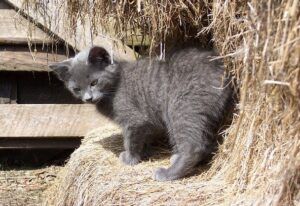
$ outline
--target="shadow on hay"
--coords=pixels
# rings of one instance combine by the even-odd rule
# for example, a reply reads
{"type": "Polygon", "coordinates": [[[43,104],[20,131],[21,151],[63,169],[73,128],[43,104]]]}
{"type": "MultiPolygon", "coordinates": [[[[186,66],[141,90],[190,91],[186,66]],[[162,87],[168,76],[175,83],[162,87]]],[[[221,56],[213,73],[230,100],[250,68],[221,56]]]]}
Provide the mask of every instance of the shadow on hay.
{"type": "MultiPolygon", "coordinates": [[[[161,138],[161,139],[154,142],[145,146],[144,151],[145,155],[143,159],[145,161],[149,160],[151,157],[151,160],[159,160],[168,158],[171,154],[171,147],[168,143],[166,138],[161,138]]],[[[123,137],[120,135],[112,135],[112,136],[105,138],[95,142],[95,144],[99,144],[106,150],[110,151],[118,158],[121,152],[124,151],[123,144],[123,137]]]]}
{"type": "MultiPolygon", "coordinates": [[[[151,162],[158,161],[158,162],[169,161],[170,158],[172,154],[172,148],[170,144],[168,142],[167,138],[163,137],[165,138],[160,138],[155,141],[152,143],[145,146],[145,155],[143,159],[143,161],[150,161],[151,159],[151,162]]],[[[120,153],[124,150],[123,145],[123,137],[120,135],[112,135],[112,136],[96,141],[95,144],[98,144],[106,150],[112,152],[115,156],[117,158],[119,157],[120,153]]],[[[214,155],[210,155],[208,158],[200,162],[194,172],[192,176],[196,176],[206,171],[210,168],[211,164],[210,163],[213,156],[214,155]]]]}

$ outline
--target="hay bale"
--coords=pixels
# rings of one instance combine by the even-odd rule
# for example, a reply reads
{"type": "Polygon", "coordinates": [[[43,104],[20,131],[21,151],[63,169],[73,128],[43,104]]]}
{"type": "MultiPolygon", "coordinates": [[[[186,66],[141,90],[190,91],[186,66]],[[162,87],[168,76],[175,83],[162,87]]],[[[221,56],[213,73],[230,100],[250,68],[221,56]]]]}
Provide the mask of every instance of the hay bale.
{"type": "MultiPolygon", "coordinates": [[[[214,188],[220,185],[207,185],[207,182],[197,182],[200,176],[194,176],[190,178],[174,182],[158,182],[152,179],[153,170],[160,166],[166,166],[169,164],[170,150],[160,146],[154,147],[153,155],[150,160],[141,163],[134,167],[126,166],[120,162],[118,156],[123,150],[122,137],[118,128],[106,132],[100,131],[95,131],[86,137],[82,145],[72,155],[68,163],[60,174],[56,185],[47,191],[45,205],[153,205],[176,204],[188,202],[193,203],[201,203],[203,198],[201,192],[203,187],[214,188]]],[[[197,173],[204,178],[205,174],[201,172],[207,167],[199,168],[197,173]]]]}
{"type": "MultiPolygon", "coordinates": [[[[151,204],[166,205],[170,204],[235,205],[300,205],[300,199],[300,100],[300,77],[299,58],[300,54],[299,37],[299,0],[290,0],[262,2],[257,0],[245,1],[227,1],[215,0],[212,5],[212,16],[211,23],[207,28],[212,30],[215,44],[224,59],[228,71],[235,77],[236,85],[239,90],[238,114],[235,114],[232,124],[226,132],[224,142],[219,148],[210,167],[196,176],[172,182],[156,182],[151,179],[152,171],[157,165],[167,165],[168,161],[164,155],[156,155],[153,161],[144,162],[134,167],[128,167],[120,164],[116,155],[120,150],[120,139],[116,138],[101,139],[96,136],[88,137],[86,142],[74,153],[66,166],[56,187],[48,195],[48,202],[54,205],[100,205],[115,204],[126,205],[151,204]]],[[[161,9],[159,5],[149,2],[150,6],[161,9]]],[[[158,23],[162,23],[169,17],[162,17],[158,23]]],[[[171,25],[169,29],[176,31],[176,27],[171,25]]],[[[125,15],[123,21],[130,22],[125,15]]],[[[181,1],[173,1],[179,6],[181,1]]],[[[159,149],[157,153],[164,153],[159,149]]],[[[201,30],[205,28],[198,26],[201,30]]]]}
{"type": "Polygon", "coordinates": [[[290,0],[261,2],[256,0],[248,1],[237,1],[225,2],[217,0],[214,6],[213,20],[214,36],[220,52],[225,58],[227,67],[235,76],[240,92],[239,112],[227,132],[226,139],[217,154],[210,170],[212,179],[219,176],[227,183],[223,201],[230,203],[254,203],[276,205],[295,205],[299,203],[300,157],[299,149],[300,143],[300,77],[299,58],[300,54],[299,37],[299,2],[290,0]],[[226,194],[231,194],[233,198],[226,198],[226,194]]]}

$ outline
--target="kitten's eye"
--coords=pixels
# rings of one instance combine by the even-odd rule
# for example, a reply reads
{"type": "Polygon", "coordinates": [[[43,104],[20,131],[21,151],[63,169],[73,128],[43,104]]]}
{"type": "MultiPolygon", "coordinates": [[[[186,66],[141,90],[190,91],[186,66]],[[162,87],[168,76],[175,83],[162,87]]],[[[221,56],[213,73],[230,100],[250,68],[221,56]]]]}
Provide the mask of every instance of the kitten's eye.
{"type": "Polygon", "coordinates": [[[79,88],[74,88],[73,90],[76,92],[80,92],[82,90],[79,88]]]}
{"type": "Polygon", "coordinates": [[[92,81],[90,85],[93,86],[97,85],[98,84],[98,80],[97,79],[93,81],[92,81]]]}

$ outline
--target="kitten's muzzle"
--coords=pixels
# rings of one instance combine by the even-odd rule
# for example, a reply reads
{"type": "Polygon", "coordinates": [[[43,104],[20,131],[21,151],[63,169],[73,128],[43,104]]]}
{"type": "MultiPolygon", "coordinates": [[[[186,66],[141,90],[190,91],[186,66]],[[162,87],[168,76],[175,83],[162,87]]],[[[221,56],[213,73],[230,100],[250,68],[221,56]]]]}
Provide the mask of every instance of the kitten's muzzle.
{"type": "Polygon", "coordinates": [[[93,102],[92,96],[91,98],[84,99],[84,102],[93,102]]]}
{"type": "Polygon", "coordinates": [[[101,99],[99,98],[89,98],[87,99],[83,99],[84,102],[89,103],[96,103],[101,99]]]}
{"type": "Polygon", "coordinates": [[[83,101],[86,102],[92,102],[93,98],[92,95],[87,92],[85,92],[83,97],[82,98],[83,101]]]}

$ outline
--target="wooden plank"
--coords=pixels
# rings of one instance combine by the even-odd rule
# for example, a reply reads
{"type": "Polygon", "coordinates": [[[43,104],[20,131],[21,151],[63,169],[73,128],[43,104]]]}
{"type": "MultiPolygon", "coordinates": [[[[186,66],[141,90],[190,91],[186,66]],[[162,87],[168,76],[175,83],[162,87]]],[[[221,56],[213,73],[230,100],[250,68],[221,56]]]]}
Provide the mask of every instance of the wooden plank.
{"type": "Polygon", "coordinates": [[[88,17],[82,17],[87,20],[85,25],[82,25],[80,19],[82,18],[78,18],[75,32],[67,32],[66,28],[68,28],[66,18],[67,20],[67,2],[63,0],[55,1],[48,1],[47,6],[43,11],[43,14],[35,11],[30,5],[25,5],[29,7],[25,9],[24,8],[23,0],[5,0],[10,4],[20,11],[21,13],[34,20],[42,27],[46,28],[53,33],[73,47],[79,50],[82,50],[92,45],[96,45],[101,46],[105,48],[109,51],[114,51],[110,53],[112,54],[115,60],[135,61],[137,55],[132,49],[127,46],[123,45],[121,41],[115,38],[108,34],[98,36],[91,34],[91,27],[89,24],[88,17]]]}
{"type": "Polygon", "coordinates": [[[81,143],[81,138],[79,137],[71,137],[65,138],[61,137],[63,138],[45,138],[41,139],[35,138],[0,138],[0,150],[3,149],[73,149],[79,147],[81,143]]]}
{"type": "Polygon", "coordinates": [[[0,106],[0,137],[16,137],[21,138],[38,137],[74,137],[76,136],[81,137],[85,135],[90,131],[96,128],[104,128],[115,124],[97,112],[95,106],[90,104],[50,104],[15,104],[8,105],[4,104],[0,106]]]}
{"type": "Polygon", "coordinates": [[[4,50],[3,47],[0,51],[0,70],[9,71],[50,71],[48,67],[48,64],[55,62],[60,61],[67,59],[66,55],[60,54],[54,54],[43,51],[29,52],[28,48],[21,49],[18,47],[6,47],[4,50]]]}
{"type": "Polygon", "coordinates": [[[31,43],[41,44],[44,43],[52,43],[52,41],[49,37],[49,35],[44,32],[39,28],[30,23],[23,17],[19,15],[17,15],[17,13],[12,7],[8,8],[9,6],[3,2],[2,1],[1,5],[2,9],[0,9],[0,44],[6,44],[10,43],[17,44],[26,44],[30,40],[31,43]],[[30,35],[28,32],[28,28],[31,28],[30,33],[30,35]]]}

